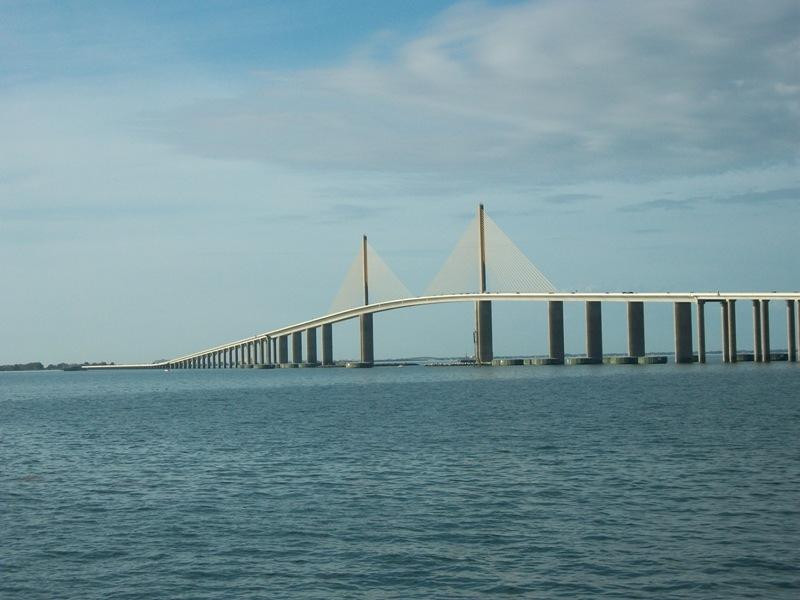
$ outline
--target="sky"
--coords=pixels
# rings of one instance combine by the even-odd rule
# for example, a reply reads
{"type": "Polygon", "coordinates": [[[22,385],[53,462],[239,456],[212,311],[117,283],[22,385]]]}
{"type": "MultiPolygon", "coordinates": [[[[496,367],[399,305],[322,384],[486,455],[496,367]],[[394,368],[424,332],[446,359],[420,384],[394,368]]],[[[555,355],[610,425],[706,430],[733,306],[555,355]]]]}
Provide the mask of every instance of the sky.
{"type": "MultiPolygon", "coordinates": [[[[564,0],[459,2],[439,1],[89,2],[0,0],[0,363],[86,361],[146,362],[187,353],[327,313],[364,235],[412,293],[421,293],[435,276],[482,201],[495,221],[559,290],[614,291],[798,290],[800,205],[800,6],[795,0],[739,1],[564,0]]],[[[464,304],[383,313],[375,317],[376,357],[471,354],[473,308],[464,304]]],[[[544,304],[495,305],[495,354],[536,354],[546,351],[544,304]]],[[[670,306],[647,306],[648,350],[672,348],[670,306]]],[[[606,350],[624,351],[624,306],[604,306],[606,350]]],[[[581,352],[583,342],[582,306],[566,309],[567,352],[581,352]]],[[[356,330],[351,322],[334,328],[336,358],[357,356],[356,330]]],[[[785,337],[784,308],[772,306],[774,346],[785,337]]],[[[719,347],[717,310],[709,310],[709,348],[719,347]]],[[[740,305],[739,322],[748,327],[749,307],[740,305]]]]}

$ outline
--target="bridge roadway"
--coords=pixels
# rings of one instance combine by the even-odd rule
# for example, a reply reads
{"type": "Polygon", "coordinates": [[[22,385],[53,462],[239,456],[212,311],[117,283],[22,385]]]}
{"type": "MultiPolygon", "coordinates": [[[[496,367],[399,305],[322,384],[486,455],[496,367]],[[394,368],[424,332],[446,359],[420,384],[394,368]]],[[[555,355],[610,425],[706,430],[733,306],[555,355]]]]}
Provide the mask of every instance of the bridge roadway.
{"type": "Polygon", "coordinates": [[[736,301],[752,301],[754,318],[754,347],[753,360],[768,362],[770,358],[768,301],[787,301],[787,323],[788,361],[796,360],[798,335],[795,329],[800,320],[800,292],[575,292],[494,292],[446,294],[404,298],[358,306],[156,363],[119,365],[86,368],[211,368],[255,363],[259,345],[261,350],[260,364],[288,363],[288,337],[293,336],[293,364],[303,362],[299,355],[302,332],[314,332],[314,338],[308,337],[308,352],[313,354],[308,362],[316,364],[316,328],[323,327],[323,357],[331,361],[330,325],[358,317],[362,318],[362,354],[363,358],[365,331],[368,338],[368,362],[372,362],[372,314],[424,305],[457,302],[526,301],[543,301],[549,304],[549,333],[551,361],[555,363],[563,363],[563,302],[586,302],[587,336],[587,362],[602,362],[601,302],[628,302],[629,356],[644,356],[644,327],[642,307],[644,302],[671,302],[675,304],[675,357],[677,362],[705,362],[705,334],[703,306],[707,303],[720,303],[722,307],[723,362],[736,362],[736,330],[734,305],[736,301]],[[692,356],[691,304],[697,307],[698,356],[692,356]],[[324,326],[328,326],[328,342],[324,326]],[[795,305],[799,313],[795,319],[795,305]],[[369,320],[365,329],[365,317],[369,320]]]}

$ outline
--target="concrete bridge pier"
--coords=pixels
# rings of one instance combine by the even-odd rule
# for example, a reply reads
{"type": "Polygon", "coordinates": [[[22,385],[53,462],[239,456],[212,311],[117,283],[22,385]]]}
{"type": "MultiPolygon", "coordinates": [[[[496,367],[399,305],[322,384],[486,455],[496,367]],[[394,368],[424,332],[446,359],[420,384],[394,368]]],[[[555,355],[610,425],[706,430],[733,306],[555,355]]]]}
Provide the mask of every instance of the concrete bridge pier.
{"type": "Polygon", "coordinates": [[[565,356],[564,345],[564,332],[563,301],[548,301],[548,345],[550,361],[555,364],[563,364],[565,356]]]}
{"type": "Polygon", "coordinates": [[[691,316],[692,314],[690,302],[674,302],[674,309],[675,352],[675,362],[679,364],[693,363],[692,344],[692,327],[691,316]]]}
{"type": "Polygon", "coordinates": [[[361,363],[372,365],[374,362],[374,350],[373,327],[373,314],[369,313],[360,316],[360,337],[361,363]]]}
{"type": "Polygon", "coordinates": [[[334,365],[333,354],[332,324],[325,324],[321,326],[322,334],[322,366],[330,366],[334,365]]]}
{"type": "Polygon", "coordinates": [[[698,348],[698,362],[702,364],[706,363],[705,325],[704,310],[705,301],[699,300],[697,302],[697,326],[698,348]]]}
{"type": "Polygon", "coordinates": [[[729,308],[727,301],[722,300],[720,304],[721,308],[721,321],[722,353],[723,363],[730,363],[730,355],[729,351],[730,347],[729,337],[729,320],[728,316],[729,308]]]}
{"type": "Polygon", "coordinates": [[[492,323],[492,306],[491,301],[479,301],[475,303],[476,309],[476,361],[481,364],[487,363],[491,363],[493,356],[492,323]]]}
{"type": "Polygon", "coordinates": [[[722,327],[723,349],[723,362],[728,363],[737,363],[736,314],[735,309],[735,300],[724,300],[721,302],[722,308],[722,327]]]}
{"type": "Polygon", "coordinates": [[[272,347],[272,351],[271,353],[274,364],[279,364],[278,355],[278,338],[272,338],[271,341],[272,347]]]}
{"type": "Polygon", "coordinates": [[[767,363],[771,361],[770,351],[769,312],[769,300],[761,300],[761,340],[762,344],[761,353],[761,358],[762,362],[767,363]]]}
{"type": "Polygon", "coordinates": [[[788,356],[787,358],[789,362],[797,362],[797,342],[796,331],[795,308],[795,300],[786,300],[787,310],[787,350],[788,356]]]}
{"type": "Polygon", "coordinates": [[[730,359],[732,363],[737,362],[737,341],[736,318],[735,304],[737,300],[729,300],[729,309],[728,313],[729,325],[729,339],[730,347],[729,351],[730,355],[730,359]]]}
{"type": "Polygon", "coordinates": [[[306,330],[306,359],[308,364],[313,365],[317,364],[317,327],[313,327],[306,330]]]}
{"type": "Polygon", "coordinates": [[[298,364],[302,363],[302,331],[292,332],[292,364],[298,364]]]}
{"type": "Polygon", "coordinates": [[[281,335],[278,339],[278,363],[282,365],[288,363],[288,335],[281,335]]]}
{"type": "Polygon", "coordinates": [[[586,351],[587,357],[591,362],[602,363],[603,357],[602,328],[602,323],[601,302],[597,301],[586,301],[585,305],[586,323],[586,351]]]}
{"type": "Polygon", "coordinates": [[[645,356],[645,341],[644,318],[644,303],[639,301],[628,301],[627,306],[628,338],[628,355],[632,357],[641,357],[645,356]]]}
{"type": "Polygon", "coordinates": [[[761,317],[761,302],[757,299],[752,300],[753,318],[753,358],[754,362],[762,362],[762,340],[761,317]]]}

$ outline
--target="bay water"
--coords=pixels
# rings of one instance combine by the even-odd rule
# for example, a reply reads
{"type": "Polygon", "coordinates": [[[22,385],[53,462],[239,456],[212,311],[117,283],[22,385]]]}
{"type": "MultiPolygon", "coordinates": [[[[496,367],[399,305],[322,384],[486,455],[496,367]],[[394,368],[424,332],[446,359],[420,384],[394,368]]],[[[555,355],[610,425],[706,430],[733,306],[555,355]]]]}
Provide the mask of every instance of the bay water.
{"type": "Polygon", "coordinates": [[[800,598],[800,365],[782,364],[469,368],[405,368],[0,373],[0,599],[275,598],[466,598],[489,597],[582,598],[800,598]]]}

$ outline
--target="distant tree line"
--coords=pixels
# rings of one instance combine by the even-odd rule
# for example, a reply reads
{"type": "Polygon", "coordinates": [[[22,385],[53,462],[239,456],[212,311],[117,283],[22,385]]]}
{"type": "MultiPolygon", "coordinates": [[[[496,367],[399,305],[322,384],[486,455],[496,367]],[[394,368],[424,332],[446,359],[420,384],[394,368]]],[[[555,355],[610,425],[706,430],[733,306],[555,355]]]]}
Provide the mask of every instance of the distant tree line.
{"type": "Polygon", "coordinates": [[[115,363],[102,361],[104,362],[99,362],[67,363],[49,364],[45,366],[40,362],[21,363],[13,364],[0,365],[0,371],[30,371],[53,370],[63,370],[67,368],[73,368],[83,366],[99,366],[114,365],[115,363]]]}

